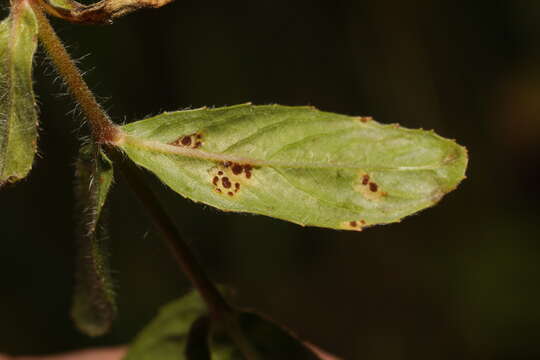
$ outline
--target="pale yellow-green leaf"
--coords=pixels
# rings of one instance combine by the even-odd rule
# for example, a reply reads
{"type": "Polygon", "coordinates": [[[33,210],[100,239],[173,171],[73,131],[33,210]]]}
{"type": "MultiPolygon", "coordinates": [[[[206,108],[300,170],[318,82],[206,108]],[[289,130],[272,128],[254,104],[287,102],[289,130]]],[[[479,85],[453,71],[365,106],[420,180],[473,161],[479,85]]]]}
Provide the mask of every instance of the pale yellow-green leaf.
{"type": "Polygon", "coordinates": [[[430,131],[406,129],[394,124],[384,125],[369,118],[347,116],[319,111],[310,107],[258,106],[244,105],[212,109],[201,109],[168,113],[123,126],[124,136],[117,143],[134,162],[154,173],[176,192],[190,199],[208,204],[223,210],[256,213],[287,220],[298,224],[348,230],[360,230],[367,226],[394,222],[436,203],[464,179],[467,162],[467,153],[465,148],[430,131]]]}
{"type": "Polygon", "coordinates": [[[0,23],[0,186],[7,182],[13,182],[25,177],[31,169],[36,150],[37,132],[37,111],[32,86],[32,61],[37,45],[37,21],[34,13],[27,0],[15,1],[9,17],[0,23]]]}

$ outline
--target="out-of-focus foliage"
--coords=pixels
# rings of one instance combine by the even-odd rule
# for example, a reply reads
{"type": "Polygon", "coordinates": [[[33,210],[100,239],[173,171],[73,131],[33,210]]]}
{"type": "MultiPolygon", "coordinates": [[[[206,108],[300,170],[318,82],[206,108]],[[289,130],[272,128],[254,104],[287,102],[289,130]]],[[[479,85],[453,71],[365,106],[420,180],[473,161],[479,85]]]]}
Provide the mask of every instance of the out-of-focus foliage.
{"type": "MultiPolygon", "coordinates": [[[[213,321],[207,313],[206,307],[198,294],[194,292],[175,300],[162,308],[156,318],[139,333],[131,345],[124,360],[149,360],[153,359],[172,360],[244,360],[244,354],[224,330],[222,323],[213,321]]],[[[253,356],[260,360],[284,359],[309,360],[326,359],[330,360],[335,358],[328,355],[320,353],[320,358],[296,337],[273,322],[254,313],[238,311],[236,315],[237,333],[242,337],[244,345],[253,356]]]]}

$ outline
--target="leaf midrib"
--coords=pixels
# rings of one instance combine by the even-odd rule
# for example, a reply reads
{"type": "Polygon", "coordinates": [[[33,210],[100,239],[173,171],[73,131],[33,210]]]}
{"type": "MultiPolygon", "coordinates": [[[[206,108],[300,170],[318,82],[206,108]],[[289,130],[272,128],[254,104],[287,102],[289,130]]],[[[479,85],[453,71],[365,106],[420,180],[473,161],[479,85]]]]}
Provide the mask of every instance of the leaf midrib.
{"type": "Polygon", "coordinates": [[[403,166],[399,167],[379,166],[367,166],[337,163],[332,164],[328,163],[298,162],[290,162],[275,160],[264,160],[219,153],[210,152],[201,150],[170,145],[162,142],[151,140],[147,140],[134,136],[124,134],[121,138],[115,145],[122,147],[125,144],[149,151],[169,155],[175,155],[209,161],[216,162],[230,162],[242,164],[249,164],[253,166],[266,166],[274,168],[278,167],[285,168],[310,168],[333,169],[361,169],[365,171],[409,171],[436,170],[444,166],[439,162],[421,166],[403,166]]]}

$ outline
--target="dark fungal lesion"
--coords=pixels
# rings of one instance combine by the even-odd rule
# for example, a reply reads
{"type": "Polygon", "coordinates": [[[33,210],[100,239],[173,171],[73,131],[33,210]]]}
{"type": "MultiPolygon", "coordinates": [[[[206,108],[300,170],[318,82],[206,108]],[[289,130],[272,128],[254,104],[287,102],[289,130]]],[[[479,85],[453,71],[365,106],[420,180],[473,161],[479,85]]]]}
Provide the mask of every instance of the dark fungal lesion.
{"type": "Polygon", "coordinates": [[[252,178],[254,169],[252,165],[248,164],[243,164],[226,161],[221,163],[209,170],[209,173],[211,178],[211,182],[215,192],[232,197],[236,196],[240,191],[252,178]]]}
{"type": "Polygon", "coordinates": [[[232,185],[228,177],[224,176],[226,177],[222,177],[221,181],[224,188],[228,189],[231,188],[232,185]]]}
{"type": "Polygon", "coordinates": [[[359,116],[355,118],[357,119],[357,120],[363,123],[367,123],[368,122],[373,121],[373,118],[369,116],[359,116]]]}
{"type": "Polygon", "coordinates": [[[252,172],[253,168],[251,165],[247,164],[242,164],[227,162],[225,162],[224,165],[226,167],[230,167],[231,171],[235,175],[241,176],[243,173],[246,179],[250,179],[252,175],[252,172]]]}
{"type": "Polygon", "coordinates": [[[359,219],[361,220],[357,220],[347,221],[343,223],[342,224],[341,228],[345,230],[362,231],[363,229],[367,224],[365,220],[363,219],[359,219]]]}
{"type": "Polygon", "coordinates": [[[387,193],[381,190],[381,188],[377,182],[373,178],[370,174],[364,172],[360,172],[359,177],[359,181],[354,185],[354,189],[362,194],[363,197],[369,200],[375,201],[387,195],[387,193]]]}
{"type": "Polygon", "coordinates": [[[185,135],[181,136],[175,140],[169,143],[169,145],[184,147],[195,149],[200,148],[203,144],[203,137],[201,133],[192,133],[194,134],[185,135]]]}
{"type": "Polygon", "coordinates": [[[368,185],[369,181],[370,178],[368,174],[364,174],[362,177],[362,185],[368,185]]]}

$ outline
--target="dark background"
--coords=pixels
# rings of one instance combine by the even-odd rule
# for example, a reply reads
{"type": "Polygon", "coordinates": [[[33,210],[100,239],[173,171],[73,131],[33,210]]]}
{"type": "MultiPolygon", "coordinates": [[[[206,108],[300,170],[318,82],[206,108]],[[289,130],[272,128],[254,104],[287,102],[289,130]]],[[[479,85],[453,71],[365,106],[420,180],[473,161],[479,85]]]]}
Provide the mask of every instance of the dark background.
{"type": "MultiPolygon", "coordinates": [[[[116,122],[132,121],[167,110],[235,104],[250,101],[260,104],[314,105],[323,110],[354,115],[369,115],[384,123],[397,122],[406,127],[431,129],[468,147],[471,156],[467,181],[435,207],[395,225],[375,227],[360,233],[307,228],[260,216],[224,213],[179,197],[154,180],[154,185],[214,280],[235,287],[241,303],[268,314],[303,337],[346,359],[540,359],[539,215],[540,79],[540,0],[483,1],[357,1],[205,1],[179,0],[163,9],[142,11],[119,20],[112,26],[80,26],[54,21],[59,33],[87,73],[86,78],[116,122]]],[[[113,264],[118,284],[120,315],[111,334],[93,341],[77,333],[69,319],[74,263],[73,166],[79,138],[86,134],[65,91],[40,50],[36,61],[35,86],[41,109],[40,155],[28,180],[0,191],[0,351],[12,353],[49,353],[82,347],[126,343],[149,321],[161,305],[187,292],[190,284],[178,270],[148,220],[121,180],[110,197],[113,264]]]]}

